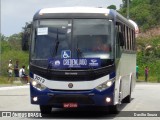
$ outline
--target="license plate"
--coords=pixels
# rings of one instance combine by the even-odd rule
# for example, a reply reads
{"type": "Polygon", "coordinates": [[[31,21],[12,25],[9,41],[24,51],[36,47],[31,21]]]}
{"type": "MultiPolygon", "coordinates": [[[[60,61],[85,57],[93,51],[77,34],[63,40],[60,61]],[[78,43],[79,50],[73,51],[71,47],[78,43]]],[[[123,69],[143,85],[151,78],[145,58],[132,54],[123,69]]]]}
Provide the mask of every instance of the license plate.
{"type": "Polygon", "coordinates": [[[63,107],[66,108],[77,108],[78,106],[78,104],[76,103],[63,103],[63,107]]]}

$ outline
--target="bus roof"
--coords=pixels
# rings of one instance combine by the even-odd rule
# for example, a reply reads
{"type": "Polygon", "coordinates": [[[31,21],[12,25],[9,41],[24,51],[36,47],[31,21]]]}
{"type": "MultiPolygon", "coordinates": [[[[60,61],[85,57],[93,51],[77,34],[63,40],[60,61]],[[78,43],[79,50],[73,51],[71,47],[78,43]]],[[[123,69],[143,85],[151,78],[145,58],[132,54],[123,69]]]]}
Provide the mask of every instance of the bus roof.
{"type": "Polygon", "coordinates": [[[116,11],[111,9],[102,8],[92,7],[56,7],[54,8],[44,8],[40,10],[35,14],[33,19],[35,20],[38,19],[60,19],[58,18],[62,19],[77,18],[95,18],[93,19],[104,18],[111,19],[122,23],[133,28],[134,28],[133,24],[132,24],[125,18],[116,11]]]}
{"type": "Polygon", "coordinates": [[[54,8],[45,8],[40,10],[35,14],[33,19],[35,20],[36,19],[51,18],[103,18],[110,17],[107,15],[110,15],[110,10],[105,8],[88,7],[56,7],[54,8]]]}
{"type": "Polygon", "coordinates": [[[130,22],[134,25],[136,34],[140,33],[139,32],[139,29],[137,23],[130,19],[129,18],[129,22],[130,22]]]}
{"type": "Polygon", "coordinates": [[[40,10],[39,13],[39,14],[52,13],[96,13],[105,14],[109,14],[109,9],[103,8],[88,7],[60,7],[56,8],[45,8],[40,10]]]}

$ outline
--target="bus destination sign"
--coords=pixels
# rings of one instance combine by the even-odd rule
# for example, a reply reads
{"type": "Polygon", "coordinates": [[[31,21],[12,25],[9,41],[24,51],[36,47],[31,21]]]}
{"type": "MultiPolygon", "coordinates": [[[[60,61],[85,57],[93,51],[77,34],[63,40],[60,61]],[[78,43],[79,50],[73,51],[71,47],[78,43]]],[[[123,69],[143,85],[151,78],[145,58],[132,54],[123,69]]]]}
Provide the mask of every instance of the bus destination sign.
{"type": "Polygon", "coordinates": [[[81,58],[79,59],[48,59],[49,65],[49,67],[53,69],[56,68],[96,68],[100,67],[101,63],[101,62],[100,58],[81,58]]]}

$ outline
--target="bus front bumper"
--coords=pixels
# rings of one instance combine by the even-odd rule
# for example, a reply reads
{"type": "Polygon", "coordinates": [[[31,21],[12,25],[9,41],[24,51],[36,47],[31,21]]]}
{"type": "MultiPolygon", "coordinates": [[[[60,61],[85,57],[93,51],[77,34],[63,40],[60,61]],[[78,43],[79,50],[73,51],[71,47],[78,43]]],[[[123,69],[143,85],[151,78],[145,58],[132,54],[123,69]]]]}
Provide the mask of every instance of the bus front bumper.
{"type": "Polygon", "coordinates": [[[60,91],[56,90],[46,89],[42,91],[40,91],[36,89],[32,86],[30,86],[31,94],[31,104],[45,105],[49,105],[54,107],[61,108],[65,107],[65,104],[73,104],[77,106],[75,107],[92,106],[108,106],[113,105],[114,101],[114,83],[111,87],[101,92],[95,89],[91,90],[77,91],[60,91]]]}

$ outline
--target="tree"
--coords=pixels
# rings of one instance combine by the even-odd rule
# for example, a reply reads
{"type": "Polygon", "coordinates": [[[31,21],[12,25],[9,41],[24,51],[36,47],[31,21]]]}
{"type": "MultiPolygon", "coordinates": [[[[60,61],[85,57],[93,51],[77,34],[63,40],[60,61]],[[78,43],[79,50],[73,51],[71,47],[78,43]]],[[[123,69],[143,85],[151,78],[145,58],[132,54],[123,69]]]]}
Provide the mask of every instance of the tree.
{"type": "Polygon", "coordinates": [[[116,6],[115,5],[111,5],[106,8],[111,9],[112,9],[116,10],[116,6]]]}
{"type": "Polygon", "coordinates": [[[152,18],[156,19],[155,20],[154,24],[156,25],[160,24],[160,11],[159,13],[160,9],[160,0],[150,0],[151,10],[152,18]]]}
{"type": "MultiPolygon", "coordinates": [[[[131,19],[133,20],[140,26],[141,30],[146,30],[150,28],[160,24],[160,0],[129,0],[129,6],[130,6],[129,10],[130,18],[131,19]]],[[[123,0],[123,5],[120,9],[120,13],[124,16],[126,16],[127,12],[127,2],[128,0],[123,0]]]]}
{"type": "Polygon", "coordinates": [[[6,40],[6,37],[2,34],[0,32],[0,41],[2,41],[6,40]]]}
{"type": "Polygon", "coordinates": [[[12,50],[21,50],[21,43],[22,33],[20,32],[21,33],[11,35],[8,39],[8,41],[12,50]]]}
{"type": "Polygon", "coordinates": [[[8,39],[9,38],[0,33],[0,46],[1,52],[0,50],[1,54],[6,50],[6,51],[10,50],[9,42],[7,41],[8,39]]]}
{"type": "Polygon", "coordinates": [[[30,34],[31,30],[31,26],[32,27],[31,23],[26,22],[25,27],[21,28],[23,29],[22,38],[21,36],[22,40],[22,44],[20,45],[22,45],[22,49],[23,51],[27,51],[29,48],[29,42],[30,36],[31,32],[30,34]]]}
{"type": "MultiPolygon", "coordinates": [[[[122,8],[126,8],[127,6],[127,4],[128,0],[122,0],[122,4],[123,4],[122,8]]],[[[133,2],[131,1],[133,0],[129,0],[129,3],[133,2]]]]}

